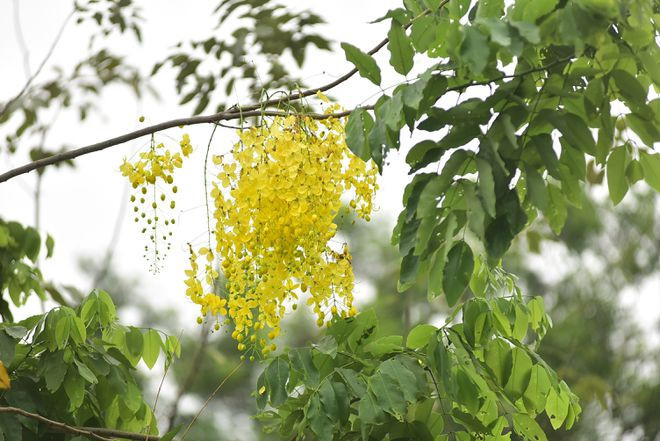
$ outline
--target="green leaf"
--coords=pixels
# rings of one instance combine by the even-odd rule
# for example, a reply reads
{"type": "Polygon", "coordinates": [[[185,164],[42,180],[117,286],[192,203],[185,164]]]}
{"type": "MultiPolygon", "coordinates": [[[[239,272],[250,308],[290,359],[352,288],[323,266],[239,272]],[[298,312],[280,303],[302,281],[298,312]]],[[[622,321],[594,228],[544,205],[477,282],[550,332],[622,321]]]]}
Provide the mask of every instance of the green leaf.
{"type": "Polygon", "coordinates": [[[656,191],[660,192],[660,154],[650,154],[645,151],[641,150],[640,153],[640,162],[644,172],[644,177],[646,182],[656,191]]]}
{"type": "Polygon", "coordinates": [[[98,383],[98,379],[90,369],[83,363],[77,360],[73,360],[76,366],[81,377],[85,379],[88,382],[94,384],[98,383]]]}
{"type": "Polygon", "coordinates": [[[483,71],[487,64],[490,54],[490,50],[487,37],[474,26],[469,26],[464,28],[463,40],[460,47],[460,54],[463,60],[471,70],[473,74],[478,75],[483,71]]]}
{"type": "Polygon", "coordinates": [[[435,40],[436,36],[436,22],[434,18],[427,16],[423,16],[415,20],[412,25],[411,30],[410,39],[414,47],[418,53],[424,53],[429,49],[435,40]]]}
{"type": "Polygon", "coordinates": [[[369,388],[375,397],[379,407],[384,411],[392,415],[399,420],[402,421],[406,411],[406,403],[403,392],[396,382],[392,381],[391,377],[386,376],[377,371],[368,381],[369,388]]]}
{"type": "Polygon", "coordinates": [[[144,336],[144,345],[143,350],[142,357],[146,365],[149,369],[153,368],[159,356],[162,344],[162,341],[158,332],[153,329],[149,329],[144,336]]]}
{"type": "Polygon", "coordinates": [[[282,356],[279,356],[273,360],[265,370],[265,378],[271,405],[277,407],[284,403],[288,397],[286,389],[286,385],[289,378],[289,365],[284,360],[282,356]]]}
{"type": "Polygon", "coordinates": [[[77,316],[70,316],[71,321],[70,334],[75,343],[82,344],[87,340],[87,334],[85,325],[82,319],[77,316]]]}
{"type": "Polygon", "coordinates": [[[623,199],[628,190],[628,185],[625,174],[625,170],[627,165],[628,157],[627,151],[625,146],[619,146],[612,150],[607,160],[606,174],[607,176],[607,183],[611,200],[612,200],[615,206],[623,199]]]}
{"type": "Polygon", "coordinates": [[[633,159],[629,163],[626,168],[626,172],[625,172],[628,183],[632,185],[641,180],[644,179],[644,173],[643,168],[641,164],[638,160],[633,159]]]}
{"type": "Polygon", "coordinates": [[[425,382],[419,383],[413,369],[420,367],[416,362],[410,362],[411,360],[402,356],[398,356],[385,361],[378,367],[378,372],[387,377],[396,383],[398,389],[401,390],[406,401],[411,403],[416,402],[423,390],[421,387],[425,387],[425,382]]]}
{"type": "Polygon", "coordinates": [[[388,335],[380,338],[367,344],[364,348],[365,351],[368,352],[376,357],[379,357],[393,352],[402,350],[403,338],[401,335],[388,335]]]}
{"type": "MultiPolygon", "coordinates": [[[[320,402],[323,408],[324,413],[328,418],[334,422],[338,422],[340,417],[339,410],[338,401],[335,392],[334,388],[332,386],[331,381],[324,381],[319,390],[319,394],[320,402]]],[[[333,437],[329,437],[330,440],[333,437]]]]}
{"type": "MultiPolygon", "coordinates": [[[[313,362],[310,348],[297,348],[289,351],[289,358],[292,368],[301,374],[304,384],[310,387],[317,387],[319,380],[319,373],[313,362]]],[[[330,336],[325,336],[327,337],[334,341],[330,336]]],[[[336,342],[335,344],[335,355],[336,353],[336,342]]]]}
{"type": "Polygon", "coordinates": [[[54,355],[44,360],[45,365],[44,374],[44,378],[46,383],[46,387],[51,393],[55,393],[59,389],[63,382],[69,366],[64,361],[60,353],[59,352],[54,355]]]}
{"type": "Polygon", "coordinates": [[[498,384],[502,386],[506,383],[511,373],[512,365],[512,355],[510,346],[501,339],[497,339],[491,341],[485,353],[485,358],[486,364],[493,373],[498,384]]]}
{"type": "Polygon", "coordinates": [[[479,191],[479,195],[486,213],[493,219],[496,215],[496,200],[492,167],[489,162],[481,158],[477,158],[476,162],[479,175],[478,187],[479,191]]]}
{"type": "Polygon", "coordinates": [[[437,327],[427,324],[419,324],[412,329],[409,333],[406,340],[406,346],[413,349],[419,349],[424,347],[428,344],[430,336],[434,334],[437,330],[437,327]]]}
{"type": "Polygon", "coordinates": [[[539,112],[538,118],[542,121],[549,121],[560,131],[567,142],[572,146],[580,151],[587,153],[594,156],[596,155],[596,144],[589,128],[582,118],[576,114],[570,113],[560,114],[555,111],[547,109],[544,109],[539,112]]]}
{"type": "MultiPolygon", "coordinates": [[[[417,171],[429,164],[439,160],[447,150],[457,147],[463,146],[476,137],[482,135],[478,125],[470,123],[455,126],[439,141],[435,145],[428,143],[424,144],[420,143],[411,148],[406,157],[406,161],[411,167],[411,173],[417,171]]],[[[463,155],[467,153],[463,150],[459,150],[452,155],[463,155]]]]}
{"type": "Polygon", "coordinates": [[[125,343],[127,352],[125,354],[130,361],[133,366],[136,366],[142,356],[144,345],[144,341],[142,333],[138,328],[130,327],[126,334],[125,343]]]}
{"type": "Polygon", "coordinates": [[[636,133],[646,146],[651,147],[656,143],[660,141],[660,130],[658,130],[657,125],[651,121],[647,121],[647,120],[634,113],[630,113],[625,116],[625,120],[628,126],[636,133]]]}
{"type": "Polygon", "coordinates": [[[532,362],[530,358],[524,350],[518,347],[514,347],[511,349],[512,357],[512,365],[511,374],[507,383],[505,386],[505,390],[509,396],[515,400],[521,397],[528,386],[531,374],[532,362]]]}
{"type": "Polygon", "coordinates": [[[8,336],[4,331],[0,330],[0,361],[2,361],[5,366],[9,366],[13,360],[15,355],[16,344],[16,340],[8,336]]]}
{"type": "Polygon", "coordinates": [[[412,69],[413,65],[414,50],[409,39],[401,25],[393,20],[388,35],[389,40],[388,45],[388,49],[390,52],[390,63],[397,72],[402,75],[406,75],[412,69]]]}
{"type": "Polygon", "coordinates": [[[477,18],[483,19],[484,18],[493,18],[498,19],[502,16],[504,8],[504,0],[481,0],[478,4],[477,14],[477,18]]]}
{"type": "Polygon", "coordinates": [[[561,389],[558,393],[554,388],[550,388],[545,408],[547,414],[554,429],[558,429],[562,425],[568,414],[569,403],[569,399],[561,389]]]}
{"type": "Polygon", "coordinates": [[[529,383],[523,395],[523,401],[527,409],[535,414],[539,413],[545,409],[547,397],[551,387],[549,378],[545,368],[538,364],[537,364],[532,367],[529,383]]]}
{"type": "Polygon", "coordinates": [[[345,382],[351,391],[353,395],[359,397],[363,396],[366,392],[367,388],[365,381],[361,378],[357,372],[353,370],[345,368],[337,368],[336,370],[345,382]]]}
{"type": "Polygon", "coordinates": [[[415,283],[417,276],[419,268],[419,257],[413,254],[413,250],[410,253],[403,257],[400,268],[400,272],[398,284],[397,289],[400,293],[405,291],[411,287],[415,283]]]}
{"type": "Polygon", "coordinates": [[[547,438],[544,432],[535,420],[525,414],[518,413],[513,415],[513,421],[514,431],[526,441],[547,441],[547,438]]]}
{"type": "Polygon", "coordinates": [[[41,240],[39,234],[35,229],[31,227],[27,227],[25,230],[23,240],[23,247],[25,251],[26,256],[34,263],[36,263],[40,249],[41,245],[41,240]]]}
{"type": "Polygon", "coordinates": [[[446,390],[453,390],[453,383],[451,376],[453,361],[449,352],[443,342],[440,334],[438,333],[435,338],[430,338],[427,351],[427,361],[429,366],[435,371],[437,379],[441,386],[446,390]]]}
{"type": "Polygon", "coordinates": [[[52,257],[53,253],[54,245],[54,240],[50,234],[48,234],[45,243],[46,243],[47,253],[46,258],[48,258],[52,257]]]}
{"type": "Polygon", "coordinates": [[[160,437],[160,441],[170,441],[174,440],[175,435],[176,436],[183,426],[182,424],[180,425],[175,427],[171,430],[166,433],[162,436],[160,437]]]}
{"type": "Polygon", "coordinates": [[[166,338],[166,342],[165,346],[166,350],[167,353],[175,355],[178,357],[182,356],[181,355],[181,344],[179,340],[176,336],[171,335],[166,338]]]}
{"type": "Polygon", "coordinates": [[[77,370],[72,367],[67,373],[64,382],[64,389],[69,399],[69,406],[68,410],[71,411],[78,409],[81,405],[84,399],[85,387],[85,382],[82,376],[80,376],[77,370]]]}
{"type": "Polygon", "coordinates": [[[525,167],[526,173],[527,196],[534,206],[544,212],[548,210],[548,193],[543,179],[536,169],[529,167],[525,167]]]}
{"type": "Polygon", "coordinates": [[[358,108],[350,114],[346,128],[346,141],[347,145],[352,152],[363,160],[366,161],[371,158],[371,152],[369,146],[368,136],[374,124],[374,122],[369,112],[364,109],[358,108]]]}
{"type": "Polygon", "coordinates": [[[548,210],[545,214],[551,227],[555,234],[559,234],[563,228],[567,218],[568,212],[563,194],[559,188],[553,184],[548,184],[549,205],[548,210]]]}
{"type": "Polygon", "coordinates": [[[60,316],[55,327],[55,340],[56,344],[59,349],[63,349],[66,345],[70,334],[71,322],[71,318],[68,316],[60,316]]]}
{"type": "Polygon", "coordinates": [[[443,271],[443,287],[449,307],[454,306],[467,287],[471,278],[474,267],[474,260],[471,248],[465,242],[461,241],[452,247],[447,256],[447,262],[443,271]]]}
{"type": "Polygon", "coordinates": [[[624,99],[627,105],[633,110],[641,112],[648,112],[648,108],[646,103],[647,99],[647,92],[637,79],[632,75],[624,70],[616,69],[610,74],[624,99]]]}
{"type": "MultiPolygon", "coordinates": [[[[365,394],[361,396],[358,406],[358,416],[363,423],[374,423],[380,421],[383,417],[383,411],[380,405],[377,401],[373,393],[369,391],[365,394]]],[[[364,431],[364,425],[363,428],[364,431]]]]}
{"type": "Polygon", "coordinates": [[[381,81],[381,76],[380,69],[372,56],[363,52],[358,48],[348,43],[341,43],[341,46],[345,53],[347,60],[355,65],[360,75],[377,85],[380,85],[381,81]]]}

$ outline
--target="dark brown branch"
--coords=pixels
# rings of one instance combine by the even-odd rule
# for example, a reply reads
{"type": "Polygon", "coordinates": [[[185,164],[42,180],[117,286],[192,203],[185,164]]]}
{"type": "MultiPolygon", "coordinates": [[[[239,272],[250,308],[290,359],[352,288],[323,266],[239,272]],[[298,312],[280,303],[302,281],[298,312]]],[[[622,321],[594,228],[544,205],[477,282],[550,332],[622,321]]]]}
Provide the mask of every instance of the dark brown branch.
{"type": "MultiPolygon", "coordinates": [[[[186,126],[252,117],[265,116],[287,116],[293,113],[281,111],[268,110],[266,111],[251,111],[247,112],[227,111],[214,114],[175,119],[157,124],[97,143],[77,149],[53,155],[24,165],[6,172],[0,175],[0,183],[7,181],[15,177],[50,165],[69,160],[91,153],[99,151],[148,135],[171,128],[179,126],[186,126]]],[[[310,113],[294,115],[304,116],[316,119],[326,119],[332,117],[338,118],[348,116],[352,110],[329,114],[310,113]]],[[[371,106],[365,106],[366,109],[371,109],[371,106]]]]}
{"type": "Polygon", "coordinates": [[[81,427],[71,426],[64,423],[52,420],[35,413],[29,412],[19,408],[13,407],[0,407],[0,413],[8,413],[20,415],[37,421],[49,427],[61,432],[84,436],[100,441],[112,441],[112,438],[118,438],[127,439],[135,441],[157,441],[161,438],[157,436],[150,436],[143,434],[112,429],[89,427],[81,427]]]}
{"type": "Polygon", "coordinates": [[[91,431],[87,428],[74,427],[60,422],[51,420],[38,414],[32,413],[16,407],[0,407],[0,413],[10,413],[20,415],[40,422],[48,426],[59,430],[65,432],[73,434],[86,436],[99,441],[110,441],[112,439],[101,436],[101,435],[91,431]]]}

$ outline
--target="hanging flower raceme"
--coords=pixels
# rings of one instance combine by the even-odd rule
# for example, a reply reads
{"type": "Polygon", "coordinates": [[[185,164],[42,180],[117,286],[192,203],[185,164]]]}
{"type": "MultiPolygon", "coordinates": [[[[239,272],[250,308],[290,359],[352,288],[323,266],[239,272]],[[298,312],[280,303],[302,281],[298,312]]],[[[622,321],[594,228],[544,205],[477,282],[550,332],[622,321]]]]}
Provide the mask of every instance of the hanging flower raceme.
{"type": "Polygon", "coordinates": [[[135,216],[134,221],[141,226],[141,233],[149,237],[149,242],[144,248],[144,257],[151,261],[150,269],[154,272],[158,271],[165,251],[158,246],[160,240],[164,242],[166,250],[171,248],[170,239],[172,235],[171,225],[175,224],[175,220],[167,210],[172,210],[177,206],[174,197],[178,190],[174,182],[174,170],[182,167],[183,157],[187,157],[193,151],[188,134],[184,134],[180,143],[181,152],[172,153],[161,143],[156,144],[153,134],[148,151],[139,153],[137,161],[131,162],[125,159],[120,167],[122,174],[128,178],[134,190],[130,198],[135,216]]]}
{"type": "MultiPolygon", "coordinates": [[[[313,307],[320,327],[330,315],[350,316],[356,313],[353,303],[353,288],[354,280],[348,246],[332,244],[337,228],[336,219],[342,204],[341,199],[344,194],[352,196],[349,205],[361,218],[369,220],[377,187],[376,181],[377,169],[373,162],[367,164],[350,152],[345,143],[344,120],[331,117],[319,120],[293,115],[285,117],[275,117],[270,123],[237,132],[240,139],[230,155],[212,157],[219,171],[210,196],[214,202],[215,250],[199,249],[208,262],[205,272],[206,286],[214,279],[211,264],[217,256],[227,281],[225,294],[201,294],[195,253],[191,250],[192,267],[187,281],[189,298],[202,306],[202,314],[225,315],[234,325],[233,337],[238,341],[239,350],[260,348],[263,354],[276,348],[270,341],[280,334],[280,323],[288,304],[296,309],[301,293],[308,296],[307,304],[313,307]]],[[[338,111],[338,105],[328,107],[326,114],[338,111]]]]}

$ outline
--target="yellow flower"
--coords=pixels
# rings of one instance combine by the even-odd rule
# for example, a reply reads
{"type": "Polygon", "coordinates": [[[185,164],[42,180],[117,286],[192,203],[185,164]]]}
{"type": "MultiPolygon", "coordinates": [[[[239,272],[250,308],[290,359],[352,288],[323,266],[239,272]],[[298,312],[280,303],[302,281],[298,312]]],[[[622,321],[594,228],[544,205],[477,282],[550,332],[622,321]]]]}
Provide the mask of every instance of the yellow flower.
{"type": "MultiPolygon", "coordinates": [[[[191,269],[186,271],[187,295],[200,306],[203,313],[226,315],[234,326],[233,336],[244,351],[247,345],[260,345],[264,355],[276,349],[255,334],[268,327],[267,337],[270,341],[280,334],[280,323],[289,301],[296,304],[300,291],[310,293],[308,303],[317,315],[317,323],[322,327],[330,313],[346,317],[356,313],[353,303],[353,274],[349,248],[333,249],[331,241],[338,230],[334,221],[342,204],[340,199],[347,191],[350,195],[350,207],[361,217],[367,219],[372,210],[376,184],[377,169],[373,162],[366,163],[351,153],[345,142],[345,120],[333,118],[317,121],[310,118],[291,115],[285,117],[275,117],[271,123],[237,132],[239,139],[230,155],[213,156],[213,162],[219,169],[210,193],[214,209],[214,250],[203,247],[196,253],[191,249],[191,269]],[[220,296],[207,290],[202,294],[200,279],[211,287],[217,275],[210,266],[213,255],[218,255],[225,278],[227,293],[220,296]],[[198,279],[197,254],[207,256],[208,262],[202,278],[198,279]]],[[[340,107],[331,103],[325,112],[336,112],[340,107]]],[[[319,98],[327,103],[328,99],[319,92],[319,98]]]]}

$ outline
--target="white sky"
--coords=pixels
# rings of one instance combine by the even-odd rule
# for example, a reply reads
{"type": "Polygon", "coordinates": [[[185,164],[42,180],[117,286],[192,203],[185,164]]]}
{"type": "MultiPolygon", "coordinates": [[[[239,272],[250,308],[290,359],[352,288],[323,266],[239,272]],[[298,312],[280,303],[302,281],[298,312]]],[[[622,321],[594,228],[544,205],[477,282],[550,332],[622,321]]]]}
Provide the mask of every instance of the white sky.
{"type": "MultiPolygon", "coordinates": [[[[128,198],[127,183],[117,170],[124,156],[130,156],[145,143],[146,138],[77,159],[75,169],[48,169],[42,192],[42,231],[50,233],[56,240],[55,257],[42,263],[45,276],[58,282],[84,287],[87,282],[78,269],[77,260],[82,255],[101,256],[108,246],[122,202],[128,198]]],[[[115,246],[114,265],[120,273],[139,277],[143,291],[155,307],[174,304],[180,308],[179,321],[183,327],[196,327],[197,308],[189,303],[183,293],[183,270],[187,264],[186,242],[197,242],[206,222],[202,180],[203,154],[211,129],[210,125],[187,128],[196,150],[178,174],[180,192],[177,202],[179,224],[175,232],[173,247],[162,272],[155,276],[148,272],[148,263],[141,258],[145,240],[134,225],[129,210],[125,214],[121,233],[115,246]]],[[[89,119],[80,125],[75,116],[61,114],[49,136],[50,145],[58,147],[64,143],[76,148],[133,130],[139,126],[138,117],[143,114],[152,123],[189,115],[193,107],[179,106],[173,92],[173,81],[166,75],[158,75],[153,82],[163,98],[160,102],[148,99],[138,104],[125,88],[114,87],[97,102],[103,116],[89,119]]],[[[113,38],[107,43],[116,53],[124,54],[147,75],[154,62],[165,59],[174,43],[207,37],[216,24],[211,12],[218,1],[198,1],[163,0],[156,2],[140,1],[146,21],[143,25],[144,45],[138,46],[132,37],[113,38]]],[[[375,18],[374,10],[382,11],[399,5],[398,0],[356,1],[337,0],[332,2],[313,2],[313,9],[330,23],[320,30],[331,41],[348,41],[366,51],[381,40],[387,31],[386,23],[366,24],[375,18]]],[[[70,11],[69,2],[41,0],[19,0],[22,28],[30,53],[30,64],[33,72],[46,53],[61,24],[70,11]]],[[[14,28],[12,0],[3,0],[0,7],[0,102],[16,94],[25,82],[22,59],[14,28]]],[[[3,218],[29,224],[34,222],[33,190],[36,176],[32,172],[0,185],[0,204],[3,218]]],[[[392,225],[401,205],[401,195],[407,179],[407,168],[399,155],[393,154],[380,182],[381,188],[377,200],[381,209],[373,218],[392,225]]],[[[51,66],[71,66],[86,55],[90,28],[69,24],[51,59],[37,81],[48,79],[51,66]]],[[[311,86],[324,84],[351,69],[340,49],[333,52],[310,52],[303,75],[311,86]]],[[[332,92],[342,105],[349,108],[378,93],[379,89],[361,77],[357,76],[332,92]]],[[[636,305],[642,322],[652,327],[658,316],[657,279],[640,296],[626,295],[626,303],[636,305]]],[[[27,162],[27,152],[32,145],[23,145],[21,154],[10,156],[0,154],[0,169],[4,171],[27,162]]],[[[234,135],[227,129],[215,135],[214,150],[227,150],[234,135]]],[[[382,85],[389,86],[401,79],[385,68],[382,85]]],[[[289,2],[290,7],[309,8],[311,3],[296,0],[289,2]]],[[[381,66],[388,66],[383,49],[377,58],[381,66]]],[[[167,133],[177,139],[183,131],[176,129],[167,133]]],[[[404,146],[412,145],[404,131],[402,138],[404,146]]],[[[4,139],[5,127],[0,130],[0,139],[4,139]]]]}

